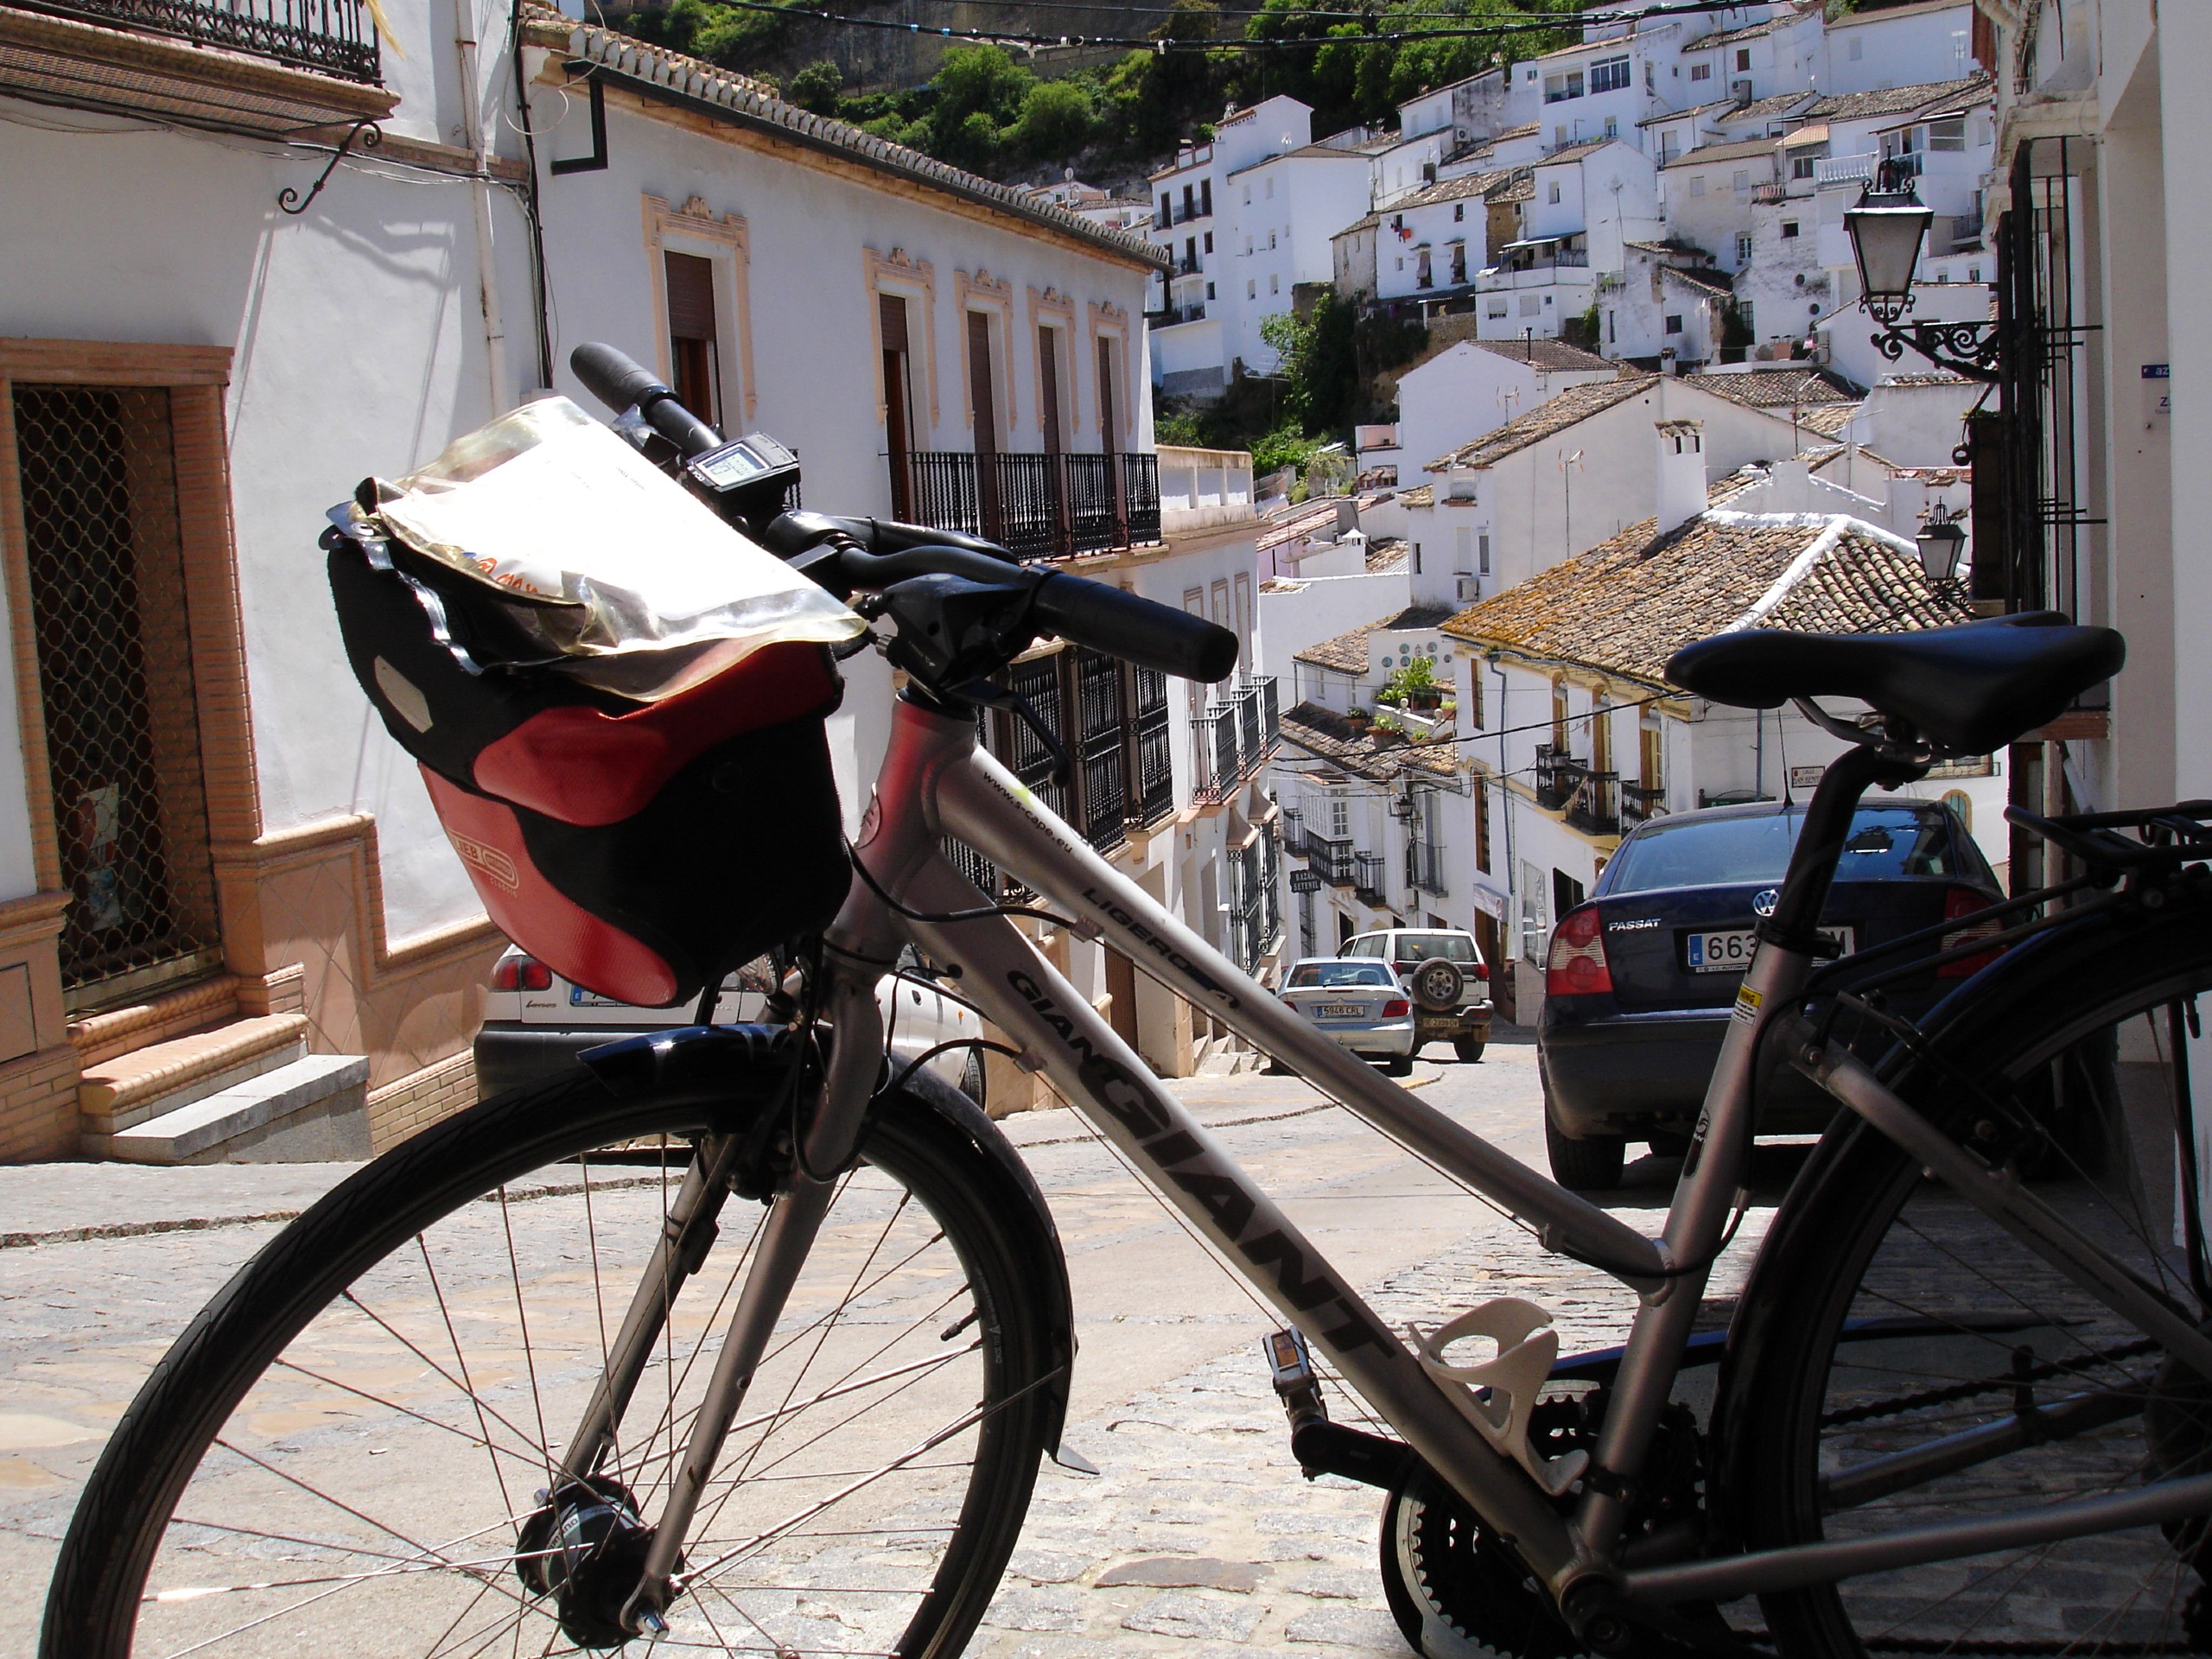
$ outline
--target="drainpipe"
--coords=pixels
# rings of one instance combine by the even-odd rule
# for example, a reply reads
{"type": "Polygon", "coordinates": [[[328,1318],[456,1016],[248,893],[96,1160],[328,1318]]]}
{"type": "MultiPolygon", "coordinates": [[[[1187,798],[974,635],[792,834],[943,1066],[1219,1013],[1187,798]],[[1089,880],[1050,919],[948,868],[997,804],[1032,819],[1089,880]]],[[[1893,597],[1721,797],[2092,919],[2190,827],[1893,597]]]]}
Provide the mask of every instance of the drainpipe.
{"type": "MultiPolygon", "coordinates": [[[[1493,652],[1486,658],[1497,683],[1497,710],[1500,724],[1498,741],[1500,750],[1500,807],[1504,827],[1507,897],[1511,900],[1517,897],[1517,861],[1514,850],[1512,797],[1504,781],[1509,768],[1506,735],[1507,682],[1499,656],[1493,652]]],[[[1517,937],[1519,918],[1516,905],[1513,927],[1510,929],[1504,943],[1508,958],[1505,968],[1516,973],[1515,1008],[1518,1015],[1517,969],[1515,966],[1520,958],[1520,945],[1517,937]]]]}
{"type": "MultiPolygon", "coordinates": [[[[474,8],[479,0],[454,0],[455,36],[465,143],[472,160],[471,194],[480,279],[480,298],[484,326],[488,418],[499,413],[508,401],[503,386],[504,332],[497,281],[488,154],[480,105],[479,42],[474,8]]],[[[518,96],[527,96],[527,89],[518,86],[518,96]]]]}

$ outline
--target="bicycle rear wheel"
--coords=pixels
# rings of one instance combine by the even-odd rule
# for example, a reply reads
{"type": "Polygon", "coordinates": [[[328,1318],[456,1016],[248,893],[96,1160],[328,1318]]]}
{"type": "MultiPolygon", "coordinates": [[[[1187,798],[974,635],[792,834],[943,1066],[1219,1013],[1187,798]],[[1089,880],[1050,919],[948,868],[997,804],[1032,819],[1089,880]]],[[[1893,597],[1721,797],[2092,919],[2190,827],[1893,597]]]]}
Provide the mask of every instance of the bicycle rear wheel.
{"type": "MultiPolygon", "coordinates": [[[[563,1630],[564,1594],[549,1583],[546,1497],[701,1135],[744,1128],[777,1096],[770,1079],[734,1079],[729,1100],[616,1096],[582,1073],[505,1096],[423,1135],[362,1171],[271,1242],[177,1342],[121,1423],[79,1506],[51,1589],[42,1650],[48,1657],[555,1653],[625,1644],[563,1630]]],[[[716,1466],[686,1543],[667,1643],[735,1652],[956,1653],[983,1612],[1014,1543],[1065,1384],[1065,1351],[1053,1338],[1058,1243],[986,1119],[947,1088],[920,1079],[874,1109],[860,1166],[846,1175],[716,1466]]],[[[769,1207],[732,1193],[714,1247],[681,1288],[599,1471],[601,1513],[572,1509],[566,1520],[588,1541],[634,1514],[650,1527],[677,1465],[769,1207]]]]}
{"type": "MultiPolygon", "coordinates": [[[[2212,1469],[2212,1388],[1866,1125],[1853,1118],[1829,1133],[1775,1223],[1732,1335],[1732,1366],[1720,1412],[1726,1509],[1741,1546],[1754,1550],[2018,1511],[2212,1469]]],[[[2173,1130],[2158,1066],[2169,1047],[2163,1008],[2212,983],[2200,913],[2190,928],[2126,934],[1955,1020],[1935,1046],[1943,1062],[1903,1069],[1892,1086],[1961,1141],[2013,1164],[2040,1198],[2100,1246],[2187,1307],[2197,1306],[2171,1220],[2173,1130]]],[[[2161,1654],[2212,1650],[2202,1588],[2204,1523],[2149,1527],[1928,1565],[1763,1599],[1771,1632],[1789,1659],[1854,1659],[1861,1654],[2161,1654]]]]}

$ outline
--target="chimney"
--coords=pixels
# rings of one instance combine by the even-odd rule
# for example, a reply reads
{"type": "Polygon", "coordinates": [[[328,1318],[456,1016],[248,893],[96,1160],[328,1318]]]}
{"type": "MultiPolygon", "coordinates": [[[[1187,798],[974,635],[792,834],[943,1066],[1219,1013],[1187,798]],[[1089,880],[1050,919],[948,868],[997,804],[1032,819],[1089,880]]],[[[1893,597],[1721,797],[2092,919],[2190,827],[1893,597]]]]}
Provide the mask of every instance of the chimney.
{"type": "Polygon", "coordinates": [[[1663,535],[1706,511],[1707,501],[1707,486],[1701,421],[1676,419],[1655,423],[1657,450],[1656,473],[1656,533],[1663,535]]]}

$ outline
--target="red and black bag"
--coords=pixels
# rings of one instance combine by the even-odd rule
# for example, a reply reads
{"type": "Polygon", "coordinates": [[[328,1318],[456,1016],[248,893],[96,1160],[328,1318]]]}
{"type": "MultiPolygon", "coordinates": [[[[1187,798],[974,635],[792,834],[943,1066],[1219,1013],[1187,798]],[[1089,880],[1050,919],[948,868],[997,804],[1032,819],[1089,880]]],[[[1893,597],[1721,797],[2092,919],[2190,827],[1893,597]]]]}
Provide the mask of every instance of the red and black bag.
{"type": "Polygon", "coordinates": [[[849,874],[824,726],[842,693],[834,660],[821,645],[785,642],[763,646],[729,669],[659,702],[639,703],[601,691],[542,663],[503,663],[498,605],[465,591],[466,579],[400,569],[380,538],[334,528],[322,539],[348,662],[393,738],[419,762],[440,819],[493,921],[519,946],[580,987],[625,1003],[664,1007],[685,1000],[773,945],[827,925],[845,895],[849,874]]]}

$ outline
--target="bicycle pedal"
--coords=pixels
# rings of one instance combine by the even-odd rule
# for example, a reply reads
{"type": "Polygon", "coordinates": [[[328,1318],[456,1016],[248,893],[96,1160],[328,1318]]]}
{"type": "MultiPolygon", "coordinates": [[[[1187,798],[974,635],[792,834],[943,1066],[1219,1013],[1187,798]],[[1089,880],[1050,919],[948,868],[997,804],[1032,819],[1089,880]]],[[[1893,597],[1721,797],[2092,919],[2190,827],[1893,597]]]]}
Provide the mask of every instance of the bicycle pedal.
{"type": "Polygon", "coordinates": [[[1432,1330],[1410,1323],[1406,1332],[1425,1370],[1446,1389],[1476,1428],[1496,1450],[1512,1458],[1554,1497],[1562,1494],[1588,1467],[1589,1453],[1579,1449],[1554,1459],[1540,1456],[1529,1440],[1529,1421],[1540,1392],[1557,1361],[1560,1342],[1548,1310],[1517,1297],[1491,1300],[1432,1330]],[[1462,1366],[1446,1357],[1452,1345],[1473,1338],[1484,1338],[1495,1344],[1497,1352],[1487,1361],[1462,1366]]]}
{"type": "Polygon", "coordinates": [[[1321,1399],[1318,1379],[1305,1338],[1295,1329],[1287,1328],[1269,1334],[1262,1342],[1263,1353],[1269,1364],[1273,1386],[1290,1418],[1294,1433],[1306,1423],[1327,1421],[1326,1408],[1321,1399]]]}

